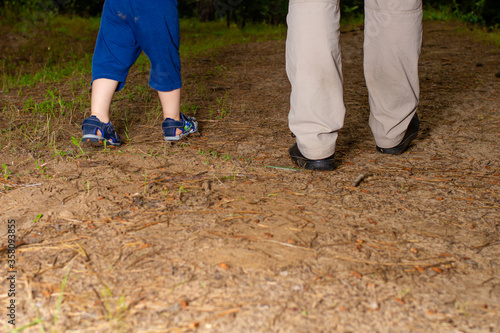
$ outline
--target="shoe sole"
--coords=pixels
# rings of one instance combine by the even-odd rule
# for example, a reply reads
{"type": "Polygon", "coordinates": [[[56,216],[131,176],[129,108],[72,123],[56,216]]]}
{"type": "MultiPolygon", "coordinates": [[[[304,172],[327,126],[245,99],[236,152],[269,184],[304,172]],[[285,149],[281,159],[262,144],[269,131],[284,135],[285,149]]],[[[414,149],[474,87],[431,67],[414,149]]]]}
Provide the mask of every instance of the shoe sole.
{"type": "Polygon", "coordinates": [[[107,140],[103,137],[98,136],[94,135],[84,135],[82,139],[81,140],[80,144],[85,147],[102,147],[105,145],[108,147],[113,147],[120,146],[120,143],[114,143],[107,140]]]}
{"type": "Polygon", "coordinates": [[[195,122],[194,130],[191,131],[187,133],[183,133],[177,136],[164,136],[164,140],[165,142],[169,142],[171,143],[180,141],[185,138],[189,136],[197,134],[199,135],[197,122],[195,122]]]}

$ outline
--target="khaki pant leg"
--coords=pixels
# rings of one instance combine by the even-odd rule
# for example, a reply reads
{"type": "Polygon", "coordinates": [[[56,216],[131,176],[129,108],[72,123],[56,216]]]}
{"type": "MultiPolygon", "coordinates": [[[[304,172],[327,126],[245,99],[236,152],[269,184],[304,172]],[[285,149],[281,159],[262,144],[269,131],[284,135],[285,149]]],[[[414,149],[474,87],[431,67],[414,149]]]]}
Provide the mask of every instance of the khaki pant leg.
{"type": "Polygon", "coordinates": [[[422,0],[365,0],[365,16],[364,69],[366,82],[369,94],[370,112],[370,118],[369,123],[377,145],[382,148],[390,148],[400,143],[411,120],[416,110],[419,100],[418,60],[420,54],[422,38],[422,0]]]}
{"type": "Polygon", "coordinates": [[[290,0],[287,22],[288,26],[286,45],[286,70],[292,89],[290,102],[289,127],[296,136],[298,146],[303,155],[311,159],[319,159],[327,157],[333,154],[338,133],[344,122],[345,109],[343,101],[343,84],[339,41],[340,33],[340,13],[338,0],[290,0]]]}

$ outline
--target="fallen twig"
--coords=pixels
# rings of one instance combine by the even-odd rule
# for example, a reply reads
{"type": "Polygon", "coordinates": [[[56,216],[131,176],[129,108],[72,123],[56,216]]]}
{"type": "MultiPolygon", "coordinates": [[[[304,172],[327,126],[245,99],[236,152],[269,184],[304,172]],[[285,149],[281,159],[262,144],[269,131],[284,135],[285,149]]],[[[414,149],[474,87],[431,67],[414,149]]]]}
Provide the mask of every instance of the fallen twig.
{"type": "Polygon", "coordinates": [[[270,168],[275,169],[289,171],[302,171],[302,169],[290,167],[271,166],[265,166],[266,168],[270,168]]]}
{"type": "Polygon", "coordinates": [[[288,243],[282,242],[271,240],[263,240],[261,241],[267,242],[274,243],[285,246],[294,248],[298,248],[306,250],[313,250],[313,249],[303,246],[299,246],[288,243]]]}
{"type": "Polygon", "coordinates": [[[355,187],[359,186],[362,181],[366,178],[368,174],[366,173],[362,174],[359,174],[356,178],[353,183],[354,188],[355,187]]]}
{"type": "Polygon", "coordinates": [[[4,184],[5,186],[14,187],[28,187],[41,186],[42,184],[43,183],[29,184],[17,184],[9,180],[2,178],[0,178],[0,183],[4,184]]]}
{"type": "Polygon", "coordinates": [[[349,261],[368,264],[372,265],[391,266],[424,266],[428,265],[435,266],[453,263],[456,261],[446,261],[433,263],[423,262],[400,263],[380,262],[378,262],[353,258],[340,256],[333,256],[333,258],[349,261]]]}
{"type": "Polygon", "coordinates": [[[129,228],[126,232],[133,232],[138,231],[151,226],[163,223],[169,223],[170,220],[163,220],[159,221],[148,223],[144,225],[140,226],[134,226],[129,228]]]}

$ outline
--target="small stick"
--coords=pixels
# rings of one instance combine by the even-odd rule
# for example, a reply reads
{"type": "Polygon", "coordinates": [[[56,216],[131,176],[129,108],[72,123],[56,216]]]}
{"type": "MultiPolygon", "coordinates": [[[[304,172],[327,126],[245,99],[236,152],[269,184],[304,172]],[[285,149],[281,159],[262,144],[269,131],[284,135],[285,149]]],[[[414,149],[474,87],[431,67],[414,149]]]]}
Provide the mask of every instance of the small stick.
{"type": "Polygon", "coordinates": [[[287,243],[271,240],[263,240],[261,241],[268,242],[278,244],[280,245],[289,247],[302,249],[307,250],[313,250],[313,249],[302,246],[299,246],[287,243]]]}
{"type": "Polygon", "coordinates": [[[333,258],[343,260],[361,263],[372,265],[391,266],[435,266],[453,263],[456,261],[450,260],[452,261],[434,262],[436,263],[422,262],[424,261],[418,262],[407,262],[403,263],[383,262],[379,262],[367,260],[358,259],[354,258],[339,256],[335,255],[337,256],[333,256],[333,258]]]}
{"type": "Polygon", "coordinates": [[[19,186],[27,187],[31,187],[44,185],[41,183],[35,183],[37,184],[33,184],[21,185],[19,186]]]}
{"type": "Polygon", "coordinates": [[[355,187],[359,186],[362,181],[364,180],[367,175],[368,174],[359,174],[356,178],[353,183],[354,188],[355,187]]]}
{"type": "Polygon", "coordinates": [[[264,167],[268,168],[271,168],[280,170],[291,171],[302,171],[302,170],[298,168],[288,167],[272,166],[267,165],[264,167]]]}
{"type": "Polygon", "coordinates": [[[138,231],[151,226],[163,223],[167,223],[169,222],[168,218],[167,220],[163,220],[149,223],[145,225],[137,227],[132,227],[128,230],[125,232],[133,232],[138,231]]]}
{"type": "Polygon", "coordinates": [[[242,309],[240,308],[235,308],[228,310],[218,314],[215,316],[219,318],[229,314],[231,314],[239,312],[242,309]]]}

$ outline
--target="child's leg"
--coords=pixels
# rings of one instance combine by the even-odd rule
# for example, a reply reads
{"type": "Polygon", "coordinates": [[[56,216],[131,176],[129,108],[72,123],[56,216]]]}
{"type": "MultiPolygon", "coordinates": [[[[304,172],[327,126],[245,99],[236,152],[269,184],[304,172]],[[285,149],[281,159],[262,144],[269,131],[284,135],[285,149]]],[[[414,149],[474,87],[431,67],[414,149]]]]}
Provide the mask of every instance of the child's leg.
{"type": "MultiPolygon", "coordinates": [[[[158,91],[159,98],[162,105],[163,113],[163,118],[166,119],[168,118],[176,120],[181,120],[180,113],[180,95],[181,89],[177,89],[175,90],[166,92],[158,91]]],[[[176,135],[182,134],[182,129],[176,129],[176,135]]]]}
{"type": "Polygon", "coordinates": [[[119,82],[114,80],[106,79],[95,79],[92,84],[91,111],[91,115],[95,115],[100,121],[104,123],[109,123],[110,119],[109,115],[112,98],[118,86],[119,82]]]}
{"type": "Polygon", "coordinates": [[[82,126],[83,133],[82,144],[94,146],[101,146],[105,144],[113,146],[121,145],[121,140],[110,121],[110,107],[114,92],[123,88],[129,69],[139,56],[141,49],[137,42],[133,31],[130,26],[134,18],[128,1],[114,0],[107,0],[104,5],[99,32],[92,63],[92,83],[91,116],[84,120],[82,126]]]}
{"type": "Polygon", "coordinates": [[[181,88],[170,91],[158,91],[159,96],[163,111],[164,120],[162,126],[165,141],[177,141],[198,131],[198,123],[194,117],[190,117],[180,113],[180,100],[181,88]]]}
{"type": "Polygon", "coordinates": [[[129,0],[134,8],[135,21],[132,27],[138,43],[151,62],[150,85],[153,89],[157,90],[162,104],[164,120],[162,126],[165,141],[177,141],[198,131],[198,125],[196,119],[180,113],[180,90],[182,86],[181,73],[181,64],[179,54],[179,21],[177,5],[177,0],[150,0],[146,1],[136,0],[129,0]]]}
{"type": "Polygon", "coordinates": [[[181,63],[179,55],[180,34],[179,21],[177,6],[177,0],[150,0],[146,1],[138,0],[130,0],[134,7],[134,15],[138,18],[132,26],[137,42],[149,59],[151,63],[150,79],[149,83],[152,88],[158,91],[165,92],[171,92],[173,96],[180,93],[175,91],[182,87],[181,72],[181,63]]]}
{"type": "Polygon", "coordinates": [[[162,107],[163,111],[163,119],[170,118],[176,120],[180,120],[180,88],[172,91],[158,91],[158,93],[162,107]]]}
{"type": "Polygon", "coordinates": [[[95,79],[92,84],[91,112],[91,116],[85,119],[82,124],[83,136],[81,142],[82,144],[96,147],[105,144],[112,146],[118,146],[121,144],[121,140],[119,136],[115,131],[110,121],[109,116],[112,98],[119,84],[119,81],[108,79],[95,79]]]}
{"type": "Polygon", "coordinates": [[[110,107],[113,95],[119,84],[119,82],[111,79],[95,79],[92,84],[91,112],[91,116],[85,119],[82,124],[83,136],[81,140],[82,144],[96,147],[105,144],[112,146],[118,146],[121,144],[121,140],[119,136],[115,131],[109,119],[110,107]]]}

